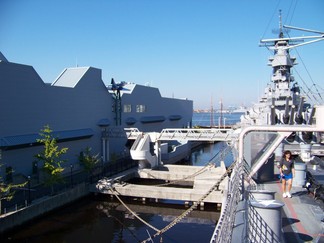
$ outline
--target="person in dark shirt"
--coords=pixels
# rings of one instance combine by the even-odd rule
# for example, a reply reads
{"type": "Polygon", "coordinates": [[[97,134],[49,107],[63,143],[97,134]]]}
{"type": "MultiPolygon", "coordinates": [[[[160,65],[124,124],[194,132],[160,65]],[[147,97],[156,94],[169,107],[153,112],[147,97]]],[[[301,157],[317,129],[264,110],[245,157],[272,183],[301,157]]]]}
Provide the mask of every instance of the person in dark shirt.
{"type": "Polygon", "coordinates": [[[287,151],[284,152],[283,157],[280,162],[280,174],[282,181],[283,198],[289,197],[290,198],[292,197],[290,193],[291,187],[292,187],[293,177],[295,176],[294,161],[292,160],[292,156],[291,152],[287,150],[287,151]],[[286,181],[288,184],[288,189],[286,192],[286,181]]]}

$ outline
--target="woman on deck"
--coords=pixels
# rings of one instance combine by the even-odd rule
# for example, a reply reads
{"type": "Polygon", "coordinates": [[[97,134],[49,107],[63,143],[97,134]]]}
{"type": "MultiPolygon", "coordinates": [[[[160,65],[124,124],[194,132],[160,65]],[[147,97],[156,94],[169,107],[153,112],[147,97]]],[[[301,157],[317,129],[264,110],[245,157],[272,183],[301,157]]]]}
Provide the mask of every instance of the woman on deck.
{"type": "Polygon", "coordinates": [[[291,152],[287,150],[287,151],[284,152],[282,160],[280,162],[280,174],[282,181],[283,198],[289,197],[290,198],[292,197],[290,193],[291,187],[292,187],[293,177],[295,176],[294,161],[292,160],[292,156],[291,152]],[[286,192],[286,181],[288,184],[288,189],[286,192]]]}

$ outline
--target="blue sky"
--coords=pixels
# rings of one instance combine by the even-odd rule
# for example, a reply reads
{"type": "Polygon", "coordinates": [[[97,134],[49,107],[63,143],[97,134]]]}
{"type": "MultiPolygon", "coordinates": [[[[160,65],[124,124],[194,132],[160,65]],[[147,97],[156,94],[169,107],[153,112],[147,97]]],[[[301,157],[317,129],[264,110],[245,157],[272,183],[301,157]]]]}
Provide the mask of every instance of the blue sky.
{"type": "MultiPolygon", "coordinates": [[[[158,87],[164,97],[188,98],[194,101],[194,108],[210,108],[212,98],[214,107],[218,106],[222,98],[224,105],[249,105],[257,100],[270,79],[271,69],[267,65],[267,59],[271,54],[267,49],[259,47],[259,39],[277,37],[271,31],[278,26],[278,11],[282,8],[284,24],[324,31],[324,0],[229,0],[96,0],[0,0],[0,50],[9,61],[32,65],[45,82],[53,82],[65,67],[84,66],[91,66],[102,69],[104,82],[108,84],[112,76],[117,82],[126,81],[158,87]]],[[[323,88],[324,84],[324,41],[298,48],[298,53],[303,59],[296,68],[306,84],[312,85],[309,77],[301,64],[304,63],[314,82],[323,88]]],[[[302,32],[291,31],[289,35],[294,36],[302,32]]]]}

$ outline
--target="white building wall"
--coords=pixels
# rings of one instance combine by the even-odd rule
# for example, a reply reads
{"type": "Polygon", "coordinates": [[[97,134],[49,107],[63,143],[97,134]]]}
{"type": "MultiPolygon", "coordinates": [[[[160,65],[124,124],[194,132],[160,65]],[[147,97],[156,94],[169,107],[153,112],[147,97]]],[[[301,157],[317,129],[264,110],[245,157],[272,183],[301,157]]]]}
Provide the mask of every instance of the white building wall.
{"type": "MultiPolygon", "coordinates": [[[[64,82],[57,86],[53,86],[44,83],[32,66],[0,61],[0,137],[25,135],[30,134],[38,134],[45,125],[49,125],[53,131],[61,131],[90,128],[94,133],[93,137],[74,141],[65,142],[58,145],[69,148],[64,158],[68,160],[66,166],[77,163],[77,156],[81,150],[90,147],[95,154],[102,153],[101,130],[97,123],[102,119],[108,119],[113,127],[115,115],[112,111],[112,96],[108,91],[102,80],[100,69],[88,67],[81,79],[72,87],[64,86],[64,82]]],[[[132,127],[136,127],[142,131],[160,131],[164,128],[185,127],[190,123],[192,118],[193,102],[188,100],[174,99],[161,97],[159,90],[151,87],[136,85],[131,94],[123,94],[122,99],[122,104],[132,104],[132,113],[122,113],[122,127],[130,127],[124,121],[129,117],[134,117],[137,121],[132,127]],[[148,116],[165,116],[165,121],[156,123],[142,123],[140,118],[148,116]],[[136,104],[145,104],[147,110],[143,113],[136,113],[136,104]],[[181,115],[182,119],[174,121],[169,120],[169,115],[181,115]]],[[[25,148],[1,148],[0,164],[4,165],[0,172],[2,177],[6,166],[11,166],[16,173],[21,173],[27,176],[32,173],[32,164],[35,160],[34,155],[41,151],[42,146],[32,146],[25,148]]],[[[111,154],[122,155],[125,149],[126,138],[109,138],[109,150],[111,154]]]]}
{"type": "MultiPolygon", "coordinates": [[[[108,92],[101,78],[101,69],[90,68],[74,88],[54,87],[44,83],[32,67],[13,63],[0,62],[0,137],[33,134],[38,134],[45,125],[49,125],[53,131],[62,131],[89,128],[94,131],[94,135],[90,138],[62,143],[60,146],[69,147],[68,152],[65,157],[69,161],[67,167],[72,163],[77,163],[77,156],[81,150],[91,146],[93,153],[101,153],[101,132],[100,128],[97,124],[101,118],[113,119],[110,111],[111,103],[111,96],[108,92]]],[[[6,166],[11,166],[16,173],[22,173],[28,176],[32,171],[32,162],[35,161],[34,155],[43,148],[40,146],[29,148],[17,148],[10,150],[2,149],[2,158],[0,162],[6,166]]]]}

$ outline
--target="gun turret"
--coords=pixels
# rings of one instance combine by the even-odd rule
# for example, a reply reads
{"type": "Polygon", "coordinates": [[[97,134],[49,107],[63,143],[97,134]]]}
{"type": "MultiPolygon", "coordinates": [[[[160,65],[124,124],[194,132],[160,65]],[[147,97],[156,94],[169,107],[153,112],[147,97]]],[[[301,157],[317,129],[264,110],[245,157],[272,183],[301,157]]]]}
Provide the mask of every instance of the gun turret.
{"type": "Polygon", "coordinates": [[[288,95],[286,98],[285,109],[285,111],[283,117],[283,122],[284,124],[288,124],[289,122],[289,102],[290,98],[288,95]]]}
{"type": "Polygon", "coordinates": [[[315,109],[313,106],[311,109],[311,111],[308,118],[307,123],[308,125],[312,125],[314,119],[315,109]]]}
{"type": "Polygon", "coordinates": [[[292,132],[291,135],[286,138],[286,140],[290,143],[294,142],[296,138],[296,132],[292,132]]]}
{"type": "Polygon", "coordinates": [[[271,119],[271,125],[275,125],[277,122],[277,115],[275,111],[275,98],[272,98],[271,113],[270,115],[271,119]]]}
{"type": "MultiPolygon", "coordinates": [[[[302,133],[302,137],[304,141],[304,142],[309,143],[313,140],[313,133],[311,132],[304,132],[302,133]]],[[[307,118],[306,124],[308,125],[312,125],[313,120],[315,112],[315,108],[313,107],[312,107],[308,117],[307,118]]]]}
{"type": "Polygon", "coordinates": [[[302,115],[303,109],[304,97],[301,97],[297,112],[296,114],[295,121],[298,124],[302,124],[304,120],[302,115]]]}
{"type": "Polygon", "coordinates": [[[304,142],[309,143],[312,141],[313,137],[313,133],[311,132],[302,132],[302,137],[304,141],[304,142]]]}
{"type": "Polygon", "coordinates": [[[289,125],[293,125],[294,121],[293,119],[295,112],[295,105],[292,105],[290,114],[289,125]]]}

